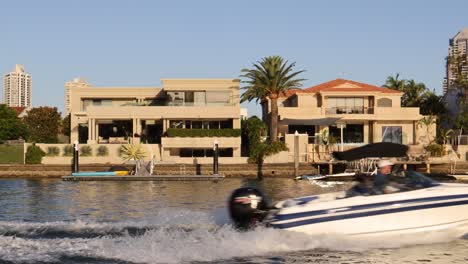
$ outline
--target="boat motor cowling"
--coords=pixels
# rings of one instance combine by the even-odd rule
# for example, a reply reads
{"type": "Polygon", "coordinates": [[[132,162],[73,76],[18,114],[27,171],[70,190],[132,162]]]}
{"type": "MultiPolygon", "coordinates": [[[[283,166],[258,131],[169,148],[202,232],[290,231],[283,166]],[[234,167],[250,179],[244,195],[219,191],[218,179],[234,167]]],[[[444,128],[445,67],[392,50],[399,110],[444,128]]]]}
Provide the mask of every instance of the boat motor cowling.
{"type": "Polygon", "coordinates": [[[265,195],[259,190],[255,188],[251,187],[244,187],[235,190],[231,195],[229,202],[229,210],[231,218],[237,228],[245,230],[253,227],[259,223],[265,218],[268,213],[269,208],[267,199],[265,195]]]}

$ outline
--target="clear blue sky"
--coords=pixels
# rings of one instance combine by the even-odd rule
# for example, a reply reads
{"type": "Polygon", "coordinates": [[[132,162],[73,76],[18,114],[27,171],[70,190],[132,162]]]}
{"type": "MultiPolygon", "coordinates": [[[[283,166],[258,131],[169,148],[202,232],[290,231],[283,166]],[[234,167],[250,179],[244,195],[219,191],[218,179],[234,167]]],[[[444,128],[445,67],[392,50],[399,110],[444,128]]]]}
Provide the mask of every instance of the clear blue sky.
{"type": "MultiPolygon", "coordinates": [[[[252,63],[267,55],[279,55],[297,63],[297,68],[306,70],[302,77],[306,78],[305,87],[340,77],[382,86],[387,76],[398,72],[405,78],[410,78],[424,83],[440,93],[449,38],[468,25],[468,0],[452,1],[278,1],[270,0],[202,1],[50,1],[37,1],[6,1],[1,4],[0,27],[0,73],[5,73],[13,69],[15,64],[23,64],[33,79],[33,106],[50,105],[63,109],[64,82],[80,76],[95,86],[160,86],[161,78],[238,78],[241,68],[250,67],[252,63]]],[[[252,103],[247,106],[250,114],[260,113],[258,106],[252,103]]]]}

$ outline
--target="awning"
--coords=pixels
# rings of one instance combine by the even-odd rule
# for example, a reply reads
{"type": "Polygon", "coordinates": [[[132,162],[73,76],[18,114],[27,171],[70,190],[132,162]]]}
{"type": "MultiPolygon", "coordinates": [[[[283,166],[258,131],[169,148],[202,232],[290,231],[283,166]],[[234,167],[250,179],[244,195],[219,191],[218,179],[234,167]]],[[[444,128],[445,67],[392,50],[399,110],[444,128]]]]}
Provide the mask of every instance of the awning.
{"type": "Polygon", "coordinates": [[[286,123],[289,125],[310,125],[327,126],[334,125],[342,118],[330,117],[328,118],[324,118],[304,119],[292,119],[286,118],[281,120],[282,123],[286,123]]]}

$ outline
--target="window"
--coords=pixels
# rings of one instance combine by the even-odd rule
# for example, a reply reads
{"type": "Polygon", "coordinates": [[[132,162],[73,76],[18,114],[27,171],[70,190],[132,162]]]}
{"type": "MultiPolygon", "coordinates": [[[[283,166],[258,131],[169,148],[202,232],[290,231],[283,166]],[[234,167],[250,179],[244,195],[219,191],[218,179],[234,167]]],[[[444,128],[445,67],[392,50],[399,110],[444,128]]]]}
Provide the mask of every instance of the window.
{"type": "Polygon", "coordinates": [[[180,120],[170,120],[170,128],[184,128],[184,121],[180,120]]]}
{"type": "MultiPolygon", "coordinates": [[[[364,141],[364,126],[361,124],[346,124],[346,125],[343,129],[343,143],[363,143],[364,141]]],[[[330,126],[329,131],[330,135],[336,138],[338,143],[342,142],[341,141],[341,128],[338,126],[330,126]]]]}
{"type": "Polygon", "coordinates": [[[364,98],[362,97],[329,97],[328,100],[329,113],[336,114],[355,114],[364,113],[364,98]]]}
{"type": "Polygon", "coordinates": [[[402,127],[400,126],[383,126],[382,129],[382,142],[386,142],[397,143],[401,144],[402,142],[402,127]]]}
{"type": "MultiPolygon", "coordinates": [[[[211,148],[207,149],[199,148],[201,149],[195,148],[181,148],[180,151],[180,157],[213,157],[214,153],[213,149],[211,148]]],[[[219,151],[219,157],[233,157],[233,148],[220,148],[219,151]]]]}

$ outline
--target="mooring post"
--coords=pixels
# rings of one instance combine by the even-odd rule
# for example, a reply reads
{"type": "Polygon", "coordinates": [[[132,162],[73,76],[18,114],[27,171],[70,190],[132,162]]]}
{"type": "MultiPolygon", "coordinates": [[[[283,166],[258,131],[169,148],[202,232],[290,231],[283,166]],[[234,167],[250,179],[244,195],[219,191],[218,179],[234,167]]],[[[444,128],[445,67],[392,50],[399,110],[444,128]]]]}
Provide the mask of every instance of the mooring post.
{"type": "Polygon", "coordinates": [[[331,160],[329,163],[329,174],[333,174],[333,164],[331,160]]]}
{"type": "Polygon", "coordinates": [[[213,175],[218,175],[218,162],[219,152],[218,141],[215,139],[213,147],[214,152],[213,155],[213,175]]]}
{"type": "Polygon", "coordinates": [[[74,148],[73,155],[73,171],[71,171],[75,173],[79,172],[79,144],[77,140],[76,142],[75,140],[73,150],[74,148]]]}
{"type": "Polygon", "coordinates": [[[299,134],[297,130],[296,129],[294,136],[294,176],[297,177],[298,177],[299,171],[299,134]]]}

